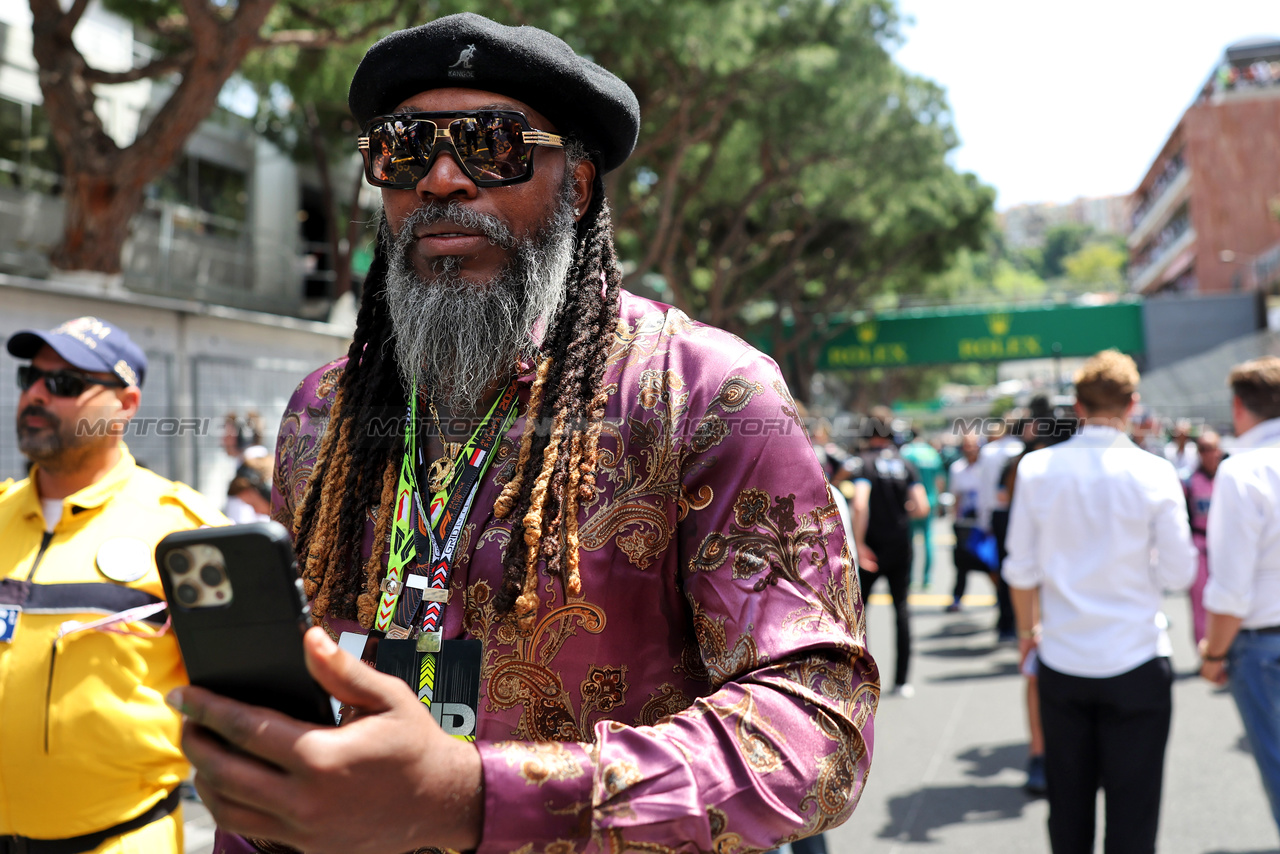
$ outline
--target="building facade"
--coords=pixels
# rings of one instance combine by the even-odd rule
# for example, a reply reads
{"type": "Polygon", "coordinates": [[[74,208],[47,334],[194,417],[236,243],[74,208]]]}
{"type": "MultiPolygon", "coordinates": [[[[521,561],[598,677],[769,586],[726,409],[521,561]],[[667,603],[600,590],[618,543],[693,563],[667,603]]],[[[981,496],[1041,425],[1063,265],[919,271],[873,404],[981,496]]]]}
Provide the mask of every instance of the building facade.
{"type": "Polygon", "coordinates": [[[1147,295],[1176,292],[1221,293],[1271,289],[1280,279],[1280,39],[1256,39],[1231,45],[1198,96],[1179,121],[1133,194],[1128,244],[1130,285],[1134,291],[1147,295]]]}
{"type": "Polygon", "coordinates": [[[1046,232],[1055,226],[1069,224],[1090,226],[1096,233],[1122,235],[1128,232],[1129,196],[1105,196],[1088,198],[1082,197],[1066,204],[1040,203],[1017,205],[997,215],[1009,247],[1017,249],[1043,246],[1046,232]]]}

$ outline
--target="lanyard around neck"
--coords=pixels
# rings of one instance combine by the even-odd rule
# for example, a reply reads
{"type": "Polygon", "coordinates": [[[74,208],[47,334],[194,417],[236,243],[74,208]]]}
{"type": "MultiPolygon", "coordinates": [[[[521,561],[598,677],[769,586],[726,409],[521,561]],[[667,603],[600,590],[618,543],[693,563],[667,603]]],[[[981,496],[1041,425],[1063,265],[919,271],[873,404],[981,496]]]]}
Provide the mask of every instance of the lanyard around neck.
{"type": "Polygon", "coordinates": [[[374,631],[384,635],[390,629],[399,597],[406,583],[422,591],[422,599],[411,622],[423,651],[438,651],[452,565],[459,538],[483,477],[489,466],[497,443],[510,427],[516,411],[516,383],[510,382],[461,451],[461,467],[444,487],[432,496],[428,507],[422,507],[419,483],[425,483],[425,457],[417,442],[417,390],[413,387],[406,428],[404,448],[396,494],[387,572],[375,618],[374,631]],[[407,576],[406,568],[416,562],[420,556],[431,558],[427,576],[407,576]]]}

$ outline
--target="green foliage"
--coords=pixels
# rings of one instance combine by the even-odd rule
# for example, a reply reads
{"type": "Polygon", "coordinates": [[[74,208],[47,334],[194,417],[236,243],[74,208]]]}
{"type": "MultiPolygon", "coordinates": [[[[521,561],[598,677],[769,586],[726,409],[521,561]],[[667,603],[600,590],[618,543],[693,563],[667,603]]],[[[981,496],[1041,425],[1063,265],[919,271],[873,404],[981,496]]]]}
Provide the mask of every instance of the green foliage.
{"type": "Polygon", "coordinates": [[[1005,417],[1015,406],[1016,402],[1014,398],[1010,396],[1002,396],[992,401],[989,412],[989,417],[996,418],[1005,417]]]}
{"type": "Polygon", "coordinates": [[[958,252],[952,265],[927,283],[924,294],[936,302],[978,303],[1002,300],[1021,301],[1041,299],[1048,294],[1048,286],[1022,254],[1009,252],[1000,233],[994,230],[988,234],[982,251],[963,249],[958,252]]]}
{"type": "MultiPolygon", "coordinates": [[[[729,326],[739,323],[740,308],[766,298],[803,312],[883,287],[891,279],[909,288],[922,271],[943,270],[955,249],[983,235],[992,195],[971,176],[955,174],[943,160],[956,141],[941,88],[895,67],[887,50],[899,41],[896,11],[890,0],[723,0],[655,3],[650,0],[531,0],[518,6],[519,22],[547,27],[627,80],[640,98],[644,125],[637,153],[609,182],[627,259],[634,264],[633,281],[652,271],[661,275],[673,299],[693,312],[729,326]]],[[[457,4],[511,22],[512,3],[457,4]]]]}
{"type": "Polygon", "coordinates": [[[1096,233],[1090,226],[1066,224],[1049,228],[1043,247],[1012,249],[1006,244],[1003,233],[993,226],[980,250],[964,249],[957,252],[950,267],[927,281],[923,294],[934,302],[979,303],[1005,301],[1021,302],[1068,296],[1085,292],[1124,292],[1126,285],[1127,252],[1124,237],[1096,233]]]}
{"type": "Polygon", "coordinates": [[[1064,261],[1067,257],[1081,250],[1094,232],[1091,226],[1072,223],[1066,223],[1051,227],[1045,232],[1044,243],[1040,251],[1039,275],[1045,279],[1054,279],[1063,276],[1065,272],[1064,261]]]}
{"type": "Polygon", "coordinates": [[[1113,242],[1092,242],[1063,259],[1062,263],[1068,280],[1080,287],[1096,291],[1122,292],[1125,288],[1125,272],[1128,254],[1113,242]]]}
{"type": "MultiPolygon", "coordinates": [[[[931,81],[906,73],[893,62],[890,51],[902,40],[894,0],[505,0],[366,0],[360,3],[321,1],[279,5],[268,22],[272,34],[324,25],[351,33],[383,19],[388,23],[350,46],[291,44],[257,53],[240,69],[262,98],[259,128],[305,163],[322,151],[349,170],[354,133],[344,102],[350,76],[368,43],[391,29],[458,11],[474,11],[507,23],[543,26],[627,81],[640,99],[643,127],[635,156],[607,179],[629,286],[650,291],[701,318],[739,332],[772,326],[795,379],[807,374],[808,343],[831,333],[828,317],[873,303],[878,295],[920,292],[965,247],[979,249],[989,231],[994,193],[971,174],[958,174],[944,158],[958,144],[943,90],[931,81]],[[782,318],[796,318],[795,335],[781,335],[782,318]]],[[[165,15],[177,0],[107,0],[136,14],[165,15]]]]}

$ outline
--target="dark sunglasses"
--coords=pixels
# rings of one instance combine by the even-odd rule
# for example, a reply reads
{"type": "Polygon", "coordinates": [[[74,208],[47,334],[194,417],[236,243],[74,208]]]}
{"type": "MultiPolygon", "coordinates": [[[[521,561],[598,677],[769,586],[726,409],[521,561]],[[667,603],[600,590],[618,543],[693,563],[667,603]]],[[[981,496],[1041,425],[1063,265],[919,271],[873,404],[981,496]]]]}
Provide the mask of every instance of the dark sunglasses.
{"type": "Polygon", "coordinates": [[[68,370],[45,371],[32,365],[18,366],[17,377],[19,388],[25,392],[37,382],[43,380],[46,389],[51,395],[59,397],[79,397],[89,385],[96,385],[119,388],[126,388],[127,384],[119,380],[114,381],[103,380],[68,370]]]}
{"type": "Polygon", "coordinates": [[[374,118],[367,123],[363,137],[358,137],[358,146],[364,156],[366,177],[371,185],[393,189],[412,189],[430,170],[437,156],[448,145],[467,176],[479,187],[504,186],[528,181],[533,175],[533,147],[540,145],[563,148],[563,136],[532,129],[524,115],[518,111],[482,110],[473,112],[413,112],[374,118]]]}

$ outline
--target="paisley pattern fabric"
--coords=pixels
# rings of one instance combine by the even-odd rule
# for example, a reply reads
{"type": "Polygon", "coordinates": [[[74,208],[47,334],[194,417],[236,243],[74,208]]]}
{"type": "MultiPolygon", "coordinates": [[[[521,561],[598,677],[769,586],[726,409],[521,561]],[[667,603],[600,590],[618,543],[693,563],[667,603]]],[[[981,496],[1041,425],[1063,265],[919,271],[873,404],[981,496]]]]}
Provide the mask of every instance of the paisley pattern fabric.
{"type": "MultiPolygon", "coordinates": [[[[872,754],[872,719],[879,697],[878,671],[866,648],[862,606],[843,531],[817,460],[775,364],[732,335],[697,323],[675,309],[624,293],[605,380],[609,393],[595,495],[580,506],[582,594],[568,598],[561,582],[543,574],[539,619],[527,635],[492,605],[511,525],[493,518],[492,504],[512,472],[531,376],[521,378],[521,417],[506,438],[473,510],[454,576],[444,636],[479,638],[484,645],[478,738],[486,789],[483,851],[559,854],[604,850],[743,852],[762,850],[833,826],[848,818],[865,784],[872,754]]],[[[306,489],[341,367],[340,361],[316,371],[301,383],[284,418],[278,445],[275,517],[288,527],[306,489]]],[[[334,637],[356,625],[331,619],[325,626],[334,637]]],[[[368,555],[374,523],[369,519],[364,547],[368,555]]],[[[239,851],[224,836],[217,850],[239,851]]]]}

